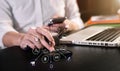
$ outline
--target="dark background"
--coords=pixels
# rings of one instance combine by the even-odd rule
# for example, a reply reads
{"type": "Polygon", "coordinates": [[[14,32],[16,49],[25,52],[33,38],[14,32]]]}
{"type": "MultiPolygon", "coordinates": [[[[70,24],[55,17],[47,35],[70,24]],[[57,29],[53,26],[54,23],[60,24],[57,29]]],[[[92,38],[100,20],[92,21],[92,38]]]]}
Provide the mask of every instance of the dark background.
{"type": "Polygon", "coordinates": [[[79,9],[80,7],[81,16],[84,22],[87,22],[85,21],[89,20],[90,17],[94,15],[110,15],[117,14],[117,11],[120,7],[120,0],[76,0],[78,1],[79,9]]]}

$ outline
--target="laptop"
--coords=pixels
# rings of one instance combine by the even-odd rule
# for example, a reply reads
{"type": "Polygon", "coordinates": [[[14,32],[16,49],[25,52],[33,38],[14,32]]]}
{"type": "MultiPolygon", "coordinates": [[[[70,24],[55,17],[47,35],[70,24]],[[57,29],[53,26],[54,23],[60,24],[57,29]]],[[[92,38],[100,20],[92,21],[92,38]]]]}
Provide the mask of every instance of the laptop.
{"type": "Polygon", "coordinates": [[[82,45],[95,46],[110,47],[120,47],[120,27],[116,27],[106,26],[90,26],[88,27],[76,32],[69,35],[61,38],[60,40],[60,44],[67,44],[82,45]]]}

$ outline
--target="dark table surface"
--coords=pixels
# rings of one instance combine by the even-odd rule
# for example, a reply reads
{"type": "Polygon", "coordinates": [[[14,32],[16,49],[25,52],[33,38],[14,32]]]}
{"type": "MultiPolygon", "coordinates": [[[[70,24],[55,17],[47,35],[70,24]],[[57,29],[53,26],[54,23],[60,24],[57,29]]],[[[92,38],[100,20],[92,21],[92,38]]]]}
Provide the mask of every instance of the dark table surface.
{"type": "Polygon", "coordinates": [[[72,59],[69,61],[61,61],[53,63],[53,69],[51,69],[49,68],[49,64],[44,64],[40,62],[37,63],[36,66],[33,67],[30,63],[30,59],[32,58],[31,56],[31,52],[27,52],[23,50],[18,47],[13,47],[5,49],[0,51],[0,71],[120,71],[120,49],[118,48],[113,48],[97,47],[82,46],[78,46],[70,45],[69,46],[61,45],[62,46],[58,46],[58,47],[67,49],[72,51],[73,52],[72,59]]]}

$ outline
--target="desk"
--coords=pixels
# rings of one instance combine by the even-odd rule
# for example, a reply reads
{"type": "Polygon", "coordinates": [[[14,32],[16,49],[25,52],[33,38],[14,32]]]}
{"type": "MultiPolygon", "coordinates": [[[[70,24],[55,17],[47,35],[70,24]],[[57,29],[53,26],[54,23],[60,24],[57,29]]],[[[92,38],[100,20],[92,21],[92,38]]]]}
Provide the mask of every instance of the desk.
{"type": "Polygon", "coordinates": [[[63,47],[70,50],[73,52],[72,60],[69,62],[63,61],[54,63],[54,68],[52,70],[49,68],[49,64],[38,63],[36,67],[32,67],[30,63],[29,63],[30,61],[30,57],[31,59],[30,55],[31,53],[23,51],[23,50],[18,47],[13,47],[5,49],[0,51],[0,63],[1,67],[0,71],[120,71],[120,52],[119,48],[108,48],[96,47],[80,46],[76,46],[70,45],[66,47],[63,47]]]}

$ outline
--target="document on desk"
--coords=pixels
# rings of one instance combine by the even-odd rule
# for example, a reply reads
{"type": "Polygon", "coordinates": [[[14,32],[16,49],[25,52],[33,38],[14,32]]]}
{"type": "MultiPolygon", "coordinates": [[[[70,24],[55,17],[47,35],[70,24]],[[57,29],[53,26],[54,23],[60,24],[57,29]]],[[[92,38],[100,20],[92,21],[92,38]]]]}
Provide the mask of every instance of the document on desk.
{"type": "Polygon", "coordinates": [[[91,20],[87,20],[89,21],[85,24],[87,26],[97,24],[120,24],[120,16],[118,15],[100,15],[96,16],[93,16],[89,19],[91,20]]]}
{"type": "Polygon", "coordinates": [[[98,16],[93,16],[91,17],[91,21],[99,21],[112,20],[120,20],[120,17],[117,15],[100,15],[98,16]]]}
{"type": "Polygon", "coordinates": [[[120,47],[120,27],[116,27],[106,26],[90,26],[84,29],[69,35],[60,39],[60,43],[63,44],[69,44],[80,45],[95,46],[110,47],[120,47]]]}

